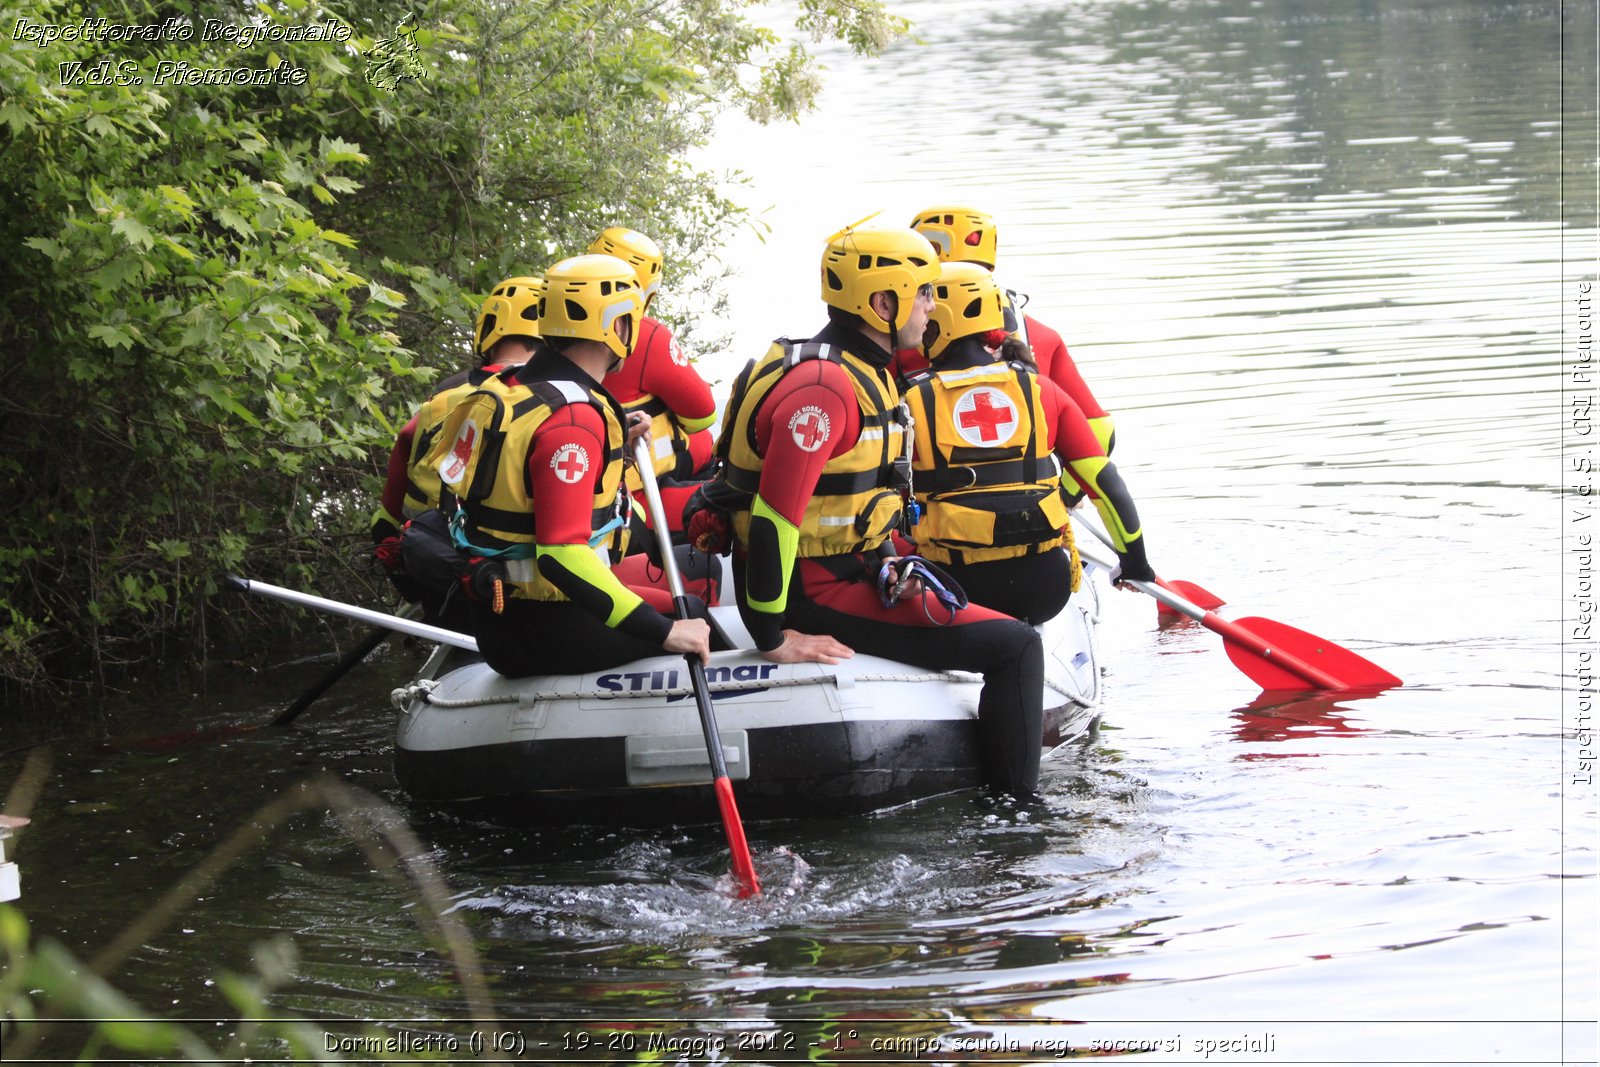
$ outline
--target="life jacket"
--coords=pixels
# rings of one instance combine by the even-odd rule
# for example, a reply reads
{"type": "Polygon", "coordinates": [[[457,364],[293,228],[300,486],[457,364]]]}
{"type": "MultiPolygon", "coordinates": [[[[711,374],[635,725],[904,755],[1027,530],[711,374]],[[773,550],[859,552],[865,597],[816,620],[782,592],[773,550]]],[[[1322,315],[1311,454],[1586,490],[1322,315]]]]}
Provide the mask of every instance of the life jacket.
{"type": "MultiPolygon", "coordinates": [[[[672,477],[686,479],[692,471],[692,461],[689,455],[689,436],[664,402],[655,396],[647,394],[634,400],[620,403],[625,413],[643,412],[650,418],[654,472],[658,479],[672,477]]],[[[625,474],[630,491],[638,491],[643,485],[639,472],[630,466],[625,474]]]]}
{"type": "Polygon", "coordinates": [[[405,519],[414,519],[431,509],[441,505],[441,484],[437,469],[425,461],[452,408],[462,399],[480,387],[495,374],[495,369],[475,368],[459,384],[440,390],[423,403],[416,413],[416,428],[412,438],[407,470],[407,486],[402,508],[405,519]]]}
{"type": "Polygon", "coordinates": [[[623,488],[624,428],[619,410],[608,394],[573,381],[518,380],[515,367],[494,376],[454,406],[426,459],[460,507],[452,523],[457,544],[469,554],[502,561],[513,597],[535,600],[567,600],[567,596],[540,575],[535,564],[537,534],[527,469],[528,454],[539,426],[568,403],[589,403],[601,413],[606,425],[607,447],[603,463],[594,464],[594,487],[590,528],[596,533],[589,542],[604,559],[620,558],[626,550],[631,499],[623,488]]]}
{"type": "Polygon", "coordinates": [[[1022,364],[998,362],[970,368],[930,372],[908,384],[907,401],[914,419],[913,475],[915,495],[925,512],[910,534],[925,557],[938,562],[975,563],[1047,551],[1064,543],[1063,529],[1070,520],[1058,466],[1049,448],[1042,394],[1035,373],[1022,364]]]}
{"type": "Polygon", "coordinates": [[[733,532],[741,545],[749,545],[750,505],[759,487],[763,460],[756,448],[755,416],[770,391],[788,371],[808,360],[825,360],[844,368],[852,383],[860,415],[860,435],[850,451],[830,458],[824,467],[799,528],[798,555],[809,559],[876,549],[901,522],[907,483],[906,417],[889,369],[876,368],[839,345],[779,338],[764,356],[747,364],[734,382],[717,447],[723,462],[720,476],[744,504],[733,512],[733,532]]]}
{"type": "MultiPolygon", "coordinates": [[[[685,479],[694,471],[689,452],[689,435],[666,403],[652,394],[641,392],[638,396],[620,402],[625,413],[643,412],[650,418],[654,471],[658,479],[670,477],[685,479]]],[[[640,335],[634,358],[641,358],[648,352],[654,358],[672,358],[676,342],[671,339],[657,351],[651,351],[652,342],[660,344],[658,336],[665,331],[656,320],[645,317],[639,327],[640,335]]],[[[636,492],[643,488],[638,470],[630,466],[626,474],[629,489],[636,492]]]]}

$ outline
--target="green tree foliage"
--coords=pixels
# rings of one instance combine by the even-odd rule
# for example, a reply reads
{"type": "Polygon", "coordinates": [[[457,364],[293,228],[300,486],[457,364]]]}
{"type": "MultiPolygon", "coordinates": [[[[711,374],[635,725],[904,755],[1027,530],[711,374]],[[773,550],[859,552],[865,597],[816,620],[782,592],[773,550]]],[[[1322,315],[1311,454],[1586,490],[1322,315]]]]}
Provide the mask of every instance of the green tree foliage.
{"type": "MultiPolygon", "coordinates": [[[[754,20],[763,0],[441,0],[421,6],[379,2],[346,12],[316,0],[148,2],[0,6],[0,284],[0,479],[10,504],[0,534],[0,685],[105,676],[173,639],[169,652],[203,645],[216,575],[235,568],[325,592],[351,588],[350,550],[372,504],[380,462],[397,426],[436,375],[462,366],[476,299],[498,279],[579,251],[603,224],[630,223],[659,237],[676,271],[741,216],[683,157],[728,107],[764,120],[792,118],[809,105],[818,84],[809,56],[754,20]],[[366,76],[385,55],[402,61],[366,76]]],[[[800,0],[800,29],[872,52],[908,28],[873,0],[800,0]]]]}

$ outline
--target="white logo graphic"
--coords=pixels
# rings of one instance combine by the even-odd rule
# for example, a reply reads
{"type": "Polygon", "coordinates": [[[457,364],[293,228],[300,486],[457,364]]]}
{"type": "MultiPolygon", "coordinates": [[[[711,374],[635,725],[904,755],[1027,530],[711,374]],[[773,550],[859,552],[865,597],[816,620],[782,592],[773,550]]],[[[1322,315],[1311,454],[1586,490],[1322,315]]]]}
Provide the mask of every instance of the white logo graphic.
{"type": "Polygon", "coordinates": [[[986,386],[978,386],[964,393],[957,401],[954,408],[954,419],[957,432],[966,443],[977,446],[994,446],[1008,439],[1018,423],[1017,413],[1010,399],[1000,390],[986,386]]]}
{"type": "Polygon", "coordinates": [[[687,367],[689,363],[688,357],[674,337],[669,341],[669,352],[672,362],[679,367],[687,367]]]}
{"type": "Polygon", "coordinates": [[[450,450],[438,464],[437,468],[442,481],[448,485],[454,485],[460,482],[464,475],[478,437],[479,429],[474,420],[466,419],[460,427],[450,450]]]}
{"type": "Polygon", "coordinates": [[[568,484],[576,484],[589,470],[589,456],[581,445],[569,444],[559,448],[551,458],[550,465],[560,480],[568,484]]]}
{"type": "Polygon", "coordinates": [[[815,452],[828,441],[830,430],[830,422],[826,413],[816,406],[808,405],[794,414],[788,422],[787,427],[797,445],[805,452],[815,452]]]}

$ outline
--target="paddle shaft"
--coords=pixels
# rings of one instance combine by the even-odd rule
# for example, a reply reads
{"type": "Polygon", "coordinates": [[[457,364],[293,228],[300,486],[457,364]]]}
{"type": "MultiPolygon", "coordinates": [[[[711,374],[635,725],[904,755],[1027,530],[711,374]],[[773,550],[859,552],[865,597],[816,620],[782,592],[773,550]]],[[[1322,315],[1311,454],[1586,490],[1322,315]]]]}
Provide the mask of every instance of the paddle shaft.
{"type": "MultiPolygon", "coordinates": [[[[685,654],[713,776],[713,786],[732,858],[732,866],[740,897],[759,895],[760,889],[734,797],[703,665],[697,654],[685,654]]],[[[634,458],[641,480],[673,601],[676,616],[681,620],[691,618],[690,607],[678,568],[670,533],[653,468],[653,460],[648,442],[642,437],[635,442],[634,458]]]]}
{"type": "MultiPolygon", "coordinates": [[[[1198,622],[1227,640],[1303,680],[1311,688],[1336,690],[1349,688],[1344,682],[1285,650],[1269,643],[1242,627],[1207,610],[1176,594],[1153,583],[1129,579],[1127,583],[1175,611],[1198,622]]],[[[1104,567],[1112,566],[1109,562],[1092,554],[1087,558],[1104,567]]]]}
{"type": "Polygon", "coordinates": [[[386,627],[379,627],[372,631],[343,657],[323,676],[271,721],[270,726],[283,726],[291,723],[325,692],[335,684],[356,665],[361,662],[389,637],[392,632],[386,627]]]}
{"type": "MultiPolygon", "coordinates": [[[[1202,602],[1199,606],[1204,610],[1222,606],[1225,602],[1214,594],[1192,582],[1168,581],[1157,576],[1154,583],[1176,596],[1183,597],[1187,593],[1189,597],[1202,602]]],[[[1116,547],[1109,534],[1085,518],[1075,509],[1070,512],[1072,517],[1077,519],[1080,526],[1086,529],[1107,548],[1116,551],[1116,547]]],[[[1179,610],[1168,606],[1171,611],[1179,610]]]]}
{"type": "Polygon", "coordinates": [[[343,603],[264,582],[231,575],[226,578],[226,584],[233,589],[351,618],[393,631],[476,652],[478,648],[476,640],[469,635],[377,611],[343,603]]]}

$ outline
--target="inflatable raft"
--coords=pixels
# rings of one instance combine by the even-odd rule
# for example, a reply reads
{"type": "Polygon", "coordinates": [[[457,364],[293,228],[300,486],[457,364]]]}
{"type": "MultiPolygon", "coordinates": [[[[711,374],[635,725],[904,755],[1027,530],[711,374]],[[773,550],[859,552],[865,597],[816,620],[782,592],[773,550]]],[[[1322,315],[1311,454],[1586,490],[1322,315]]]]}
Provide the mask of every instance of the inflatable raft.
{"type": "MultiPolygon", "coordinates": [[[[400,712],[395,760],[400,786],[420,801],[487,811],[497,819],[530,822],[653,824],[704,821],[715,812],[709,760],[683,656],[665,654],[593,674],[505,679],[468,652],[441,646],[412,683],[393,692],[400,712]]],[[[768,663],[756,653],[734,607],[713,607],[713,621],[736,651],[714,652],[707,673],[729,776],[746,820],[856,814],[981,785],[975,726],[980,677],[962,672],[931,671],[860,653],[838,665],[768,663]]],[[[1047,755],[1086,733],[1095,722],[1100,680],[1094,631],[1106,572],[1086,564],[1084,585],[1061,614],[1042,629],[1046,664],[1043,747],[1047,755]]]]}

